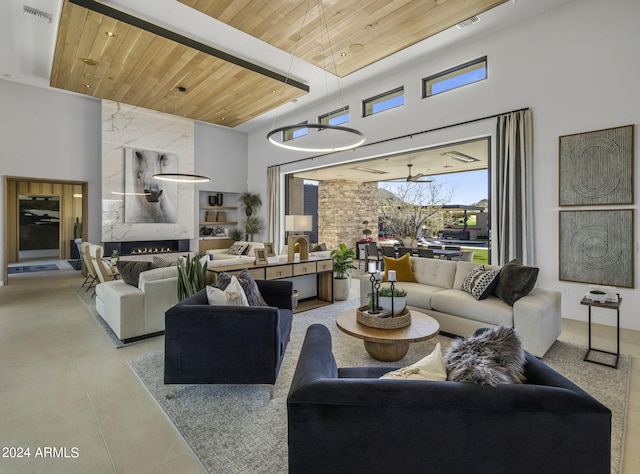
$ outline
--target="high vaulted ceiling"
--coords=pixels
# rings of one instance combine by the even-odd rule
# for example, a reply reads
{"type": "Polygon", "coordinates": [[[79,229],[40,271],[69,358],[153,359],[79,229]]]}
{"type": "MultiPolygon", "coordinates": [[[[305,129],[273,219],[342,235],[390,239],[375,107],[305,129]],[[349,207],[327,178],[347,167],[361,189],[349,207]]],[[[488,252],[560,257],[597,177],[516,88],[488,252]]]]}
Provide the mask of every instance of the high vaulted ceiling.
{"type": "Polygon", "coordinates": [[[317,0],[231,0],[199,1],[191,6],[176,0],[2,0],[0,9],[0,79],[42,87],[57,87],[76,93],[108,98],[247,131],[270,124],[276,114],[285,115],[343,90],[354,88],[373,77],[411,65],[448,46],[473,39],[494,30],[507,27],[573,0],[322,0],[321,9],[317,0]],[[450,26],[477,12],[481,20],[461,29],[450,26]],[[326,18],[331,38],[322,38],[321,18],[326,18]],[[70,1],[94,7],[104,12],[90,12],[70,1]],[[209,5],[214,6],[213,17],[199,11],[209,5]],[[123,18],[114,20],[107,10],[118,11],[123,18]],[[174,39],[158,38],[162,29],[174,39]],[[326,78],[336,78],[344,74],[338,85],[326,78]],[[336,61],[326,59],[330,48],[336,61]],[[436,26],[426,23],[429,18],[435,19],[436,26]],[[179,93],[177,87],[186,87],[186,93],[179,93]],[[125,18],[135,18],[133,27],[125,18]]]}

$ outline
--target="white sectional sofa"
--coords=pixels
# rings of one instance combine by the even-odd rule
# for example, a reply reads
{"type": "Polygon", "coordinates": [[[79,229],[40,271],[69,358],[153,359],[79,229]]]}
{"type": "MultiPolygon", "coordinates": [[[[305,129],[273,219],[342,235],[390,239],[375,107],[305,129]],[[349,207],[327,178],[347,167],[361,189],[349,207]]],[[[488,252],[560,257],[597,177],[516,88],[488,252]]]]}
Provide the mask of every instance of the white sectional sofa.
{"type": "MultiPolygon", "coordinates": [[[[519,299],[511,306],[492,294],[484,300],[477,300],[471,294],[460,289],[465,278],[473,268],[478,267],[478,263],[415,257],[409,258],[415,282],[398,282],[394,285],[407,291],[407,306],[434,317],[439,322],[441,331],[455,335],[468,336],[478,328],[504,325],[516,328],[523,342],[524,348],[535,356],[542,357],[561,333],[561,296],[559,292],[539,288],[535,288],[526,296],[519,299]]],[[[370,275],[360,276],[360,305],[368,305],[368,295],[371,291],[370,275]]],[[[487,269],[497,269],[501,268],[486,265],[487,269]]]]}
{"type": "Polygon", "coordinates": [[[125,342],[152,335],[161,334],[165,328],[165,311],[177,303],[177,281],[178,271],[176,266],[144,270],[139,274],[138,287],[126,283],[122,280],[111,281],[97,285],[96,290],[96,310],[110,327],[119,339],[125,342]]]}

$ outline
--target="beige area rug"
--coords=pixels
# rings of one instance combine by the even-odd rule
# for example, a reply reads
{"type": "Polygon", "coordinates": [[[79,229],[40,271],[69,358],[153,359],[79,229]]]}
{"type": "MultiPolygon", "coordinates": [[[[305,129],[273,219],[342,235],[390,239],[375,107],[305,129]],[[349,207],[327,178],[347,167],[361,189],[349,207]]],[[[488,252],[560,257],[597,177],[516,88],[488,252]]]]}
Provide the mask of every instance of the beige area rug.
{"type": "MultiPolygon", "coordinates": [[[[409,352],[403,360],[391,363],[376,361],[365,352],[362,341],[342,333],[335,325],[336,314],[357,306],[358,300],[354,299],[295,315],[291,340],[275,387],[273,400],[269,400],[269,389],[264,386],[242,385],[187,385],[174,388],[171,399],[166,400],[163,382],[163,352],[156,352],[128,361],[131,367],[174,424],[207,471],[211,473],[281,474],[287,472],[287,432],[286,399],[307,327],[314,323],[321,323],[328,327],[332,335],[334,353],[339,367],[376,365],[398,367],[411,364],[431,352],[436,343],[440,342],[444,351],[453,340],[441,335],[428,341],[412,344],[409,352]]],[[[612,410],[613,414],[612,441],[612,473],[620,473],[625,426],[630,362],[630,356],[621,356],[619,370],[584,362],[583,357],[587,347],[558,340],[543,360],[576,383],[612,410]]]]}

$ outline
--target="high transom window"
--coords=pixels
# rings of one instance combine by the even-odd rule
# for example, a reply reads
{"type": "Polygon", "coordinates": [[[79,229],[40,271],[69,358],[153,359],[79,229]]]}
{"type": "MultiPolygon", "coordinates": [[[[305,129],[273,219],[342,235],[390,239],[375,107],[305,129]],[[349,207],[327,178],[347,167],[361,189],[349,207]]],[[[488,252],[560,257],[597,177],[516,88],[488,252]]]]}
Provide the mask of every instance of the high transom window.
{"type": "Polygon", "coordinates": [[[480,58],[441,72],[423,79],[423,98],[431,96],[476,82],[487,78],[487,56],[480,58]]]}
{"type": "Polygon", "coordinates": [[[364,117],[368,116],[403,105],[404,105],[404,87],[400,87],[398,88],[370,98],[363,100],[363,115],[364,117]]]}
{"type": "Polygon", "coordinates": [[[336,110],[322,115],[318,117],[318,123],[323,124],[335,126],[343,124],[349,122],[350,117],[349,110],[349,106],[344,107],[336,110]]]}

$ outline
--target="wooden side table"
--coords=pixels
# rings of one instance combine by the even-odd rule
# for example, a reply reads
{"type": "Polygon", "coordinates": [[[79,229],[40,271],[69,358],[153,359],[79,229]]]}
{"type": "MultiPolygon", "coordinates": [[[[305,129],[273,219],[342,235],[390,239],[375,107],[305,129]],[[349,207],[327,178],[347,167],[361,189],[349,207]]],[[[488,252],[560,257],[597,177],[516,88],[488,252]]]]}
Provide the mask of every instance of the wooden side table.
{"type": "Polygon", "coordinates": [[[608,302],[602,303],[591,300],[585,296],[581,301],[581,304],[588,306],[588,349],[583,360],[589,362],[610,367],[617,369],[619,360],[620,350],[620,306],[622,299],[618,294],[618,302],[608,302]],[[616,340],[617,338],[616,352],[612,352],[594,348],[592,347],[591,326],[592,325],[591,312],[592,307],[596,307],[615,310],[617,314],[616,321],[616,340]],[[602,362],[588,359],[591,352],[598,352],[615,356],[615,364],[609,364],[602,362]]]}

